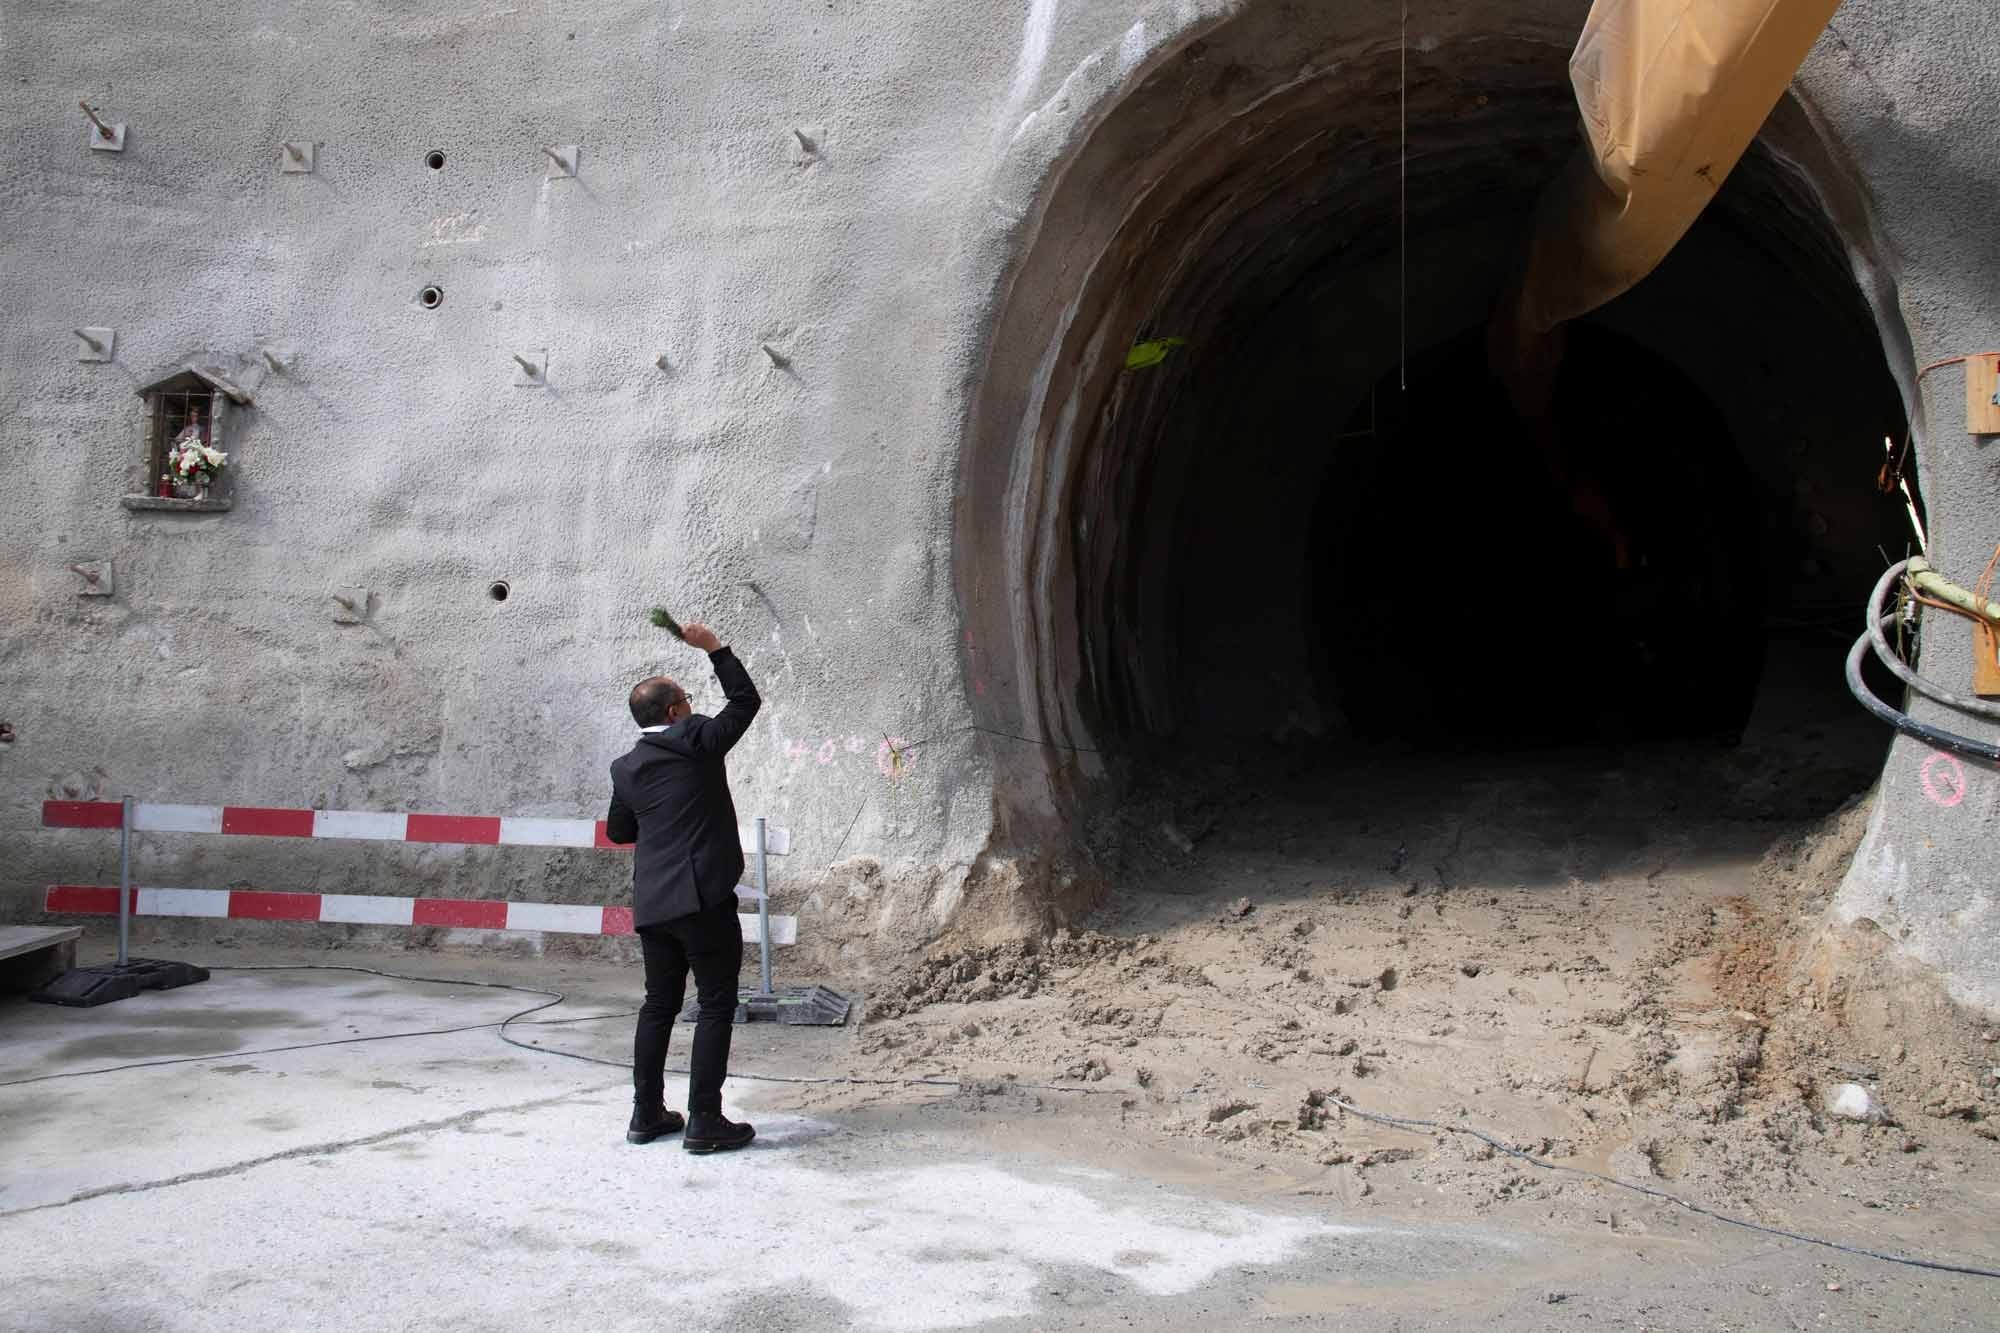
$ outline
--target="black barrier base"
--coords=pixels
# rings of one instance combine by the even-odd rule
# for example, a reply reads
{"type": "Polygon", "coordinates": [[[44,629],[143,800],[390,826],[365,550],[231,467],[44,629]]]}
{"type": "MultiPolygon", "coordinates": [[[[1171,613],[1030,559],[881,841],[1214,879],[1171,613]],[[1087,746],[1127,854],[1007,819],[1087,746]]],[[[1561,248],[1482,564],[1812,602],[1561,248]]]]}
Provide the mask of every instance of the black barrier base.
{"type": "Polygon", "coordinates": [[[148,959],[132,959],[122,967],[115,964],[74,968],[62,974],[28,997],[34,1001],[71,1007],[92,1007],[129,998],[146,990],[175,988],[208,980],[210,975],[207,969],[183,962],[148,959]]]}
{"type": "MultiPolygon", "coordinates": [[[[776,987],[771,995],[760,995],[754,987],[741,988],[734,1023],[775,1022],[790,1025],[840,1026],[846,1022],[852,1001],[822,985],[792,987],[776,987]]],[[[697,1015],[696,1001],[689,999],[677,1018],[681,1023],[693,1022],[697,1015]]]]}

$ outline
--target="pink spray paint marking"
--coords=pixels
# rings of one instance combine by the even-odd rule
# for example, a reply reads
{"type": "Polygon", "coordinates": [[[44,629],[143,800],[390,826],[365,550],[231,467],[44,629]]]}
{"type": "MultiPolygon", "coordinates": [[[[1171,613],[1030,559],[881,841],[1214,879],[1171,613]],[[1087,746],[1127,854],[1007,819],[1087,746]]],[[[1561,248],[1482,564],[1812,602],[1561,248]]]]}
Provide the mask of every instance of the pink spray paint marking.
{"type": "MultiPolygon", "coordinates": [[[[820,766],[829,766],[844,755],[860,758],[868,753],[867,737],[851,734],[846,736],[825,737],[816,744],[812,741],[780,738],[777,743],[779,750],[787,759],[796,764],[810,760],[820,766]]],[[[908,752],[907,742],[898,737],[888,737],[876,746],[874,753],[875,765],[883,776],[898,779],[905,775],[914,756],[908,752]]]]}
{"type": "Polygon", "coordinates": [[[1921,774],[1922,789],[1927,799],[1936,805],[1948,809],[1960,805],[1966,795],[1967,779],[1963,767],[1954,756],[1941,752],[1932,754],[1922,765],[1921,774]]]}

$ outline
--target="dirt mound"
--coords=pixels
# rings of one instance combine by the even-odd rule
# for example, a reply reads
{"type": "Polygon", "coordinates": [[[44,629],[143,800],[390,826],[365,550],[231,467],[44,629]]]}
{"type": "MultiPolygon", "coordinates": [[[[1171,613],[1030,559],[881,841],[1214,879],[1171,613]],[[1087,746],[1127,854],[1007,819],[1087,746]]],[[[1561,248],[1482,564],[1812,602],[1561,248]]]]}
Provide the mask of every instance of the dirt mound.
{"type": "Polygon", "coordinates": [[[2000,1158],[1984,1138],[1997,1118],[1991,1033],[1918,987],[1866,939],[1826,932],[1823,909],[1862,831],[1859,802],[1819,820],[1780,823],[1716,794],[1677,816],[1659,815],[1663,778],[1612,769],[1582,786],[1571,772],[1444,787],[1404,773],[1338,792],[1304,786],[1203,824],[1204,797],[1154,802],[1117,826],[1124,885],[1085,932],[940,952],[870,1006],[860,1045],[889,1069],[977,1078],[1001,1072],[1126,1091],[1126,1126],[1266,1162],[1308,1191],[1355,1199],[1447,1197],[1475,1212],[1530,1200],[1549,1214],[1633,1230],[1638,1214],[1597,1183],[1538,1170],[1485,1144],[1378,1125],[1341,1112],[1332,1098],[1387,1112],[1488,1128],[1520,1151],[1651,1183],[1773,1221],[1824,1196],[1895,1210],[1931,1208],[1968,1173],[2000,1178],[2000,1158]],[[1886,1112],[1876,1123],[1848,1122],[1828,1112],[1828,1096],[1847,1082],[1863,1082],[1886,1112]],[[1424,819],[1407,816],[1412,790],[1432,798],[1424,819]]]}
{"type": "Polygon", "coordinates": [[[893,1018],[930,1005],[945,1003],[976,1003],[1037,994],[1051,975],[1061,975],[1088,965],[1113,962],[1153,944],[1151,940],[1124,940],[1088,931],[1076,936],[1064,928],[1047,939],[1011,940],[989,945],[946,949],[920,961],[905,979],[868,1003],[869,1020],[893,1018]]]}

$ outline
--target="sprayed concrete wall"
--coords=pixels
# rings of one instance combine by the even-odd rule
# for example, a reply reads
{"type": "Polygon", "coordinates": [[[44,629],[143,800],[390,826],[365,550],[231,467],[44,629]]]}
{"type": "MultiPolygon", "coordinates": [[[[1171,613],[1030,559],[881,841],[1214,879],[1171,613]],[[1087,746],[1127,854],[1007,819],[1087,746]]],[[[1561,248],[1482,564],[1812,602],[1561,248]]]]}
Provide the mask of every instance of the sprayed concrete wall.
{"type": "MultiPolygon", "coordinates": [[[[769,700],[732,766],[740,803],[795,830],[782,896],[825,963],[864,970],[951,930],[1029,929],[1083,900],[1089,876],[1067,840],[1105,765],[991,734],[1103,741],[1072,705],[1085,667],[1055,588],[1070,575],[1035,470],[1105,409],[1103,368],[1146,324],[1144,286],[1112,297],[1089,283],[1136,201],[1252,133],[1286,95],[1367,107],[1337,148],[1379,156],[1397,7],[1385,1],[1314,14],[1266,3],[1036,1],[954,10],[885,2],[814,8],[612,2],[583,9],[439,3],[298,13],[250,3],[162,4],[119,15],[23,0],[5,15],[0,142],[0,426],[21,479],[0,497],[0,714],[17,738],[0,750],[0,911],[31,916],[41,884],[115,874],[106,840],[36,829],[38,801],[54,794],[575,817],[601,810],[606,762],[630,740],[622,695],[639,675],[673,670],[719,701],[698,660],[641,623],[653,601],[714,623],[738,648],[769,700]],[[256,402],[235,416],[227,513],[138,512],[141,387],[153,369],[195,355],[229,364],[256,402]],[[1128,94],[1172,82],[1264,24],[1263,56],[1103,133],[1128,94]],[[91,152],[78,96],[129,129],[123,154],[91,152]],[[111,560],[116,594],[83,598],[72,563],[111,560]],[[112,361],[78,361],[77,326],[118,330],[112,361]],[[336,624],[333,591],[366,589],[363,623],[336,624]],[[282,172],[282,141],[312,142],[315,171],[282,172]],[[576,175],[551,177],[544,146],[580,145],[576,175]],[[544,387],[518,387],[515,354],[547,358],[544,387]],[[1092,153],[1127,170],[1092,196],[1092,153]],[[920,743],[894,763],[884,738],[920,743]]],[[[1991,232],[1979,210],[1999,167],[1977,123],[1998,78],[1978,4],[1849,0],[1802,73],[1792,113],[1816,140],[1808,182],[1840,234],[1906,394],[1922,362],[1996,344],[1991,232]]],[[[140,840],[145,882],[618,901],[625,863],[608,854],[159,839],[140,840]]],[[[1949,810],[1921,796],[1922,752],[1896,748],[1864,861],[1920,887],[1897,897],[1908,948],[1960,979],[1965,997],[2000,1008],[1990,946],[1952,949],[1992,848],[2000,782],[1977,772],[1949,810]]],[[[1949,378],[1931,377],[1919,438],[1942,567],[1961,571],[2000,538],[1990,466],[1958,430],[1949,378]]],[[[1583,0],[1522,0],[1413,19],[1412,47],[1440,70],[1459,52],[1540,50],[1555,83],[1583,0]]],[[[1859,867],[1840,910],[1883,920],[1867,884],[1859,867]]],[[[1562,122],[1537,94],[1521,120],[1562,122]]]]}
{"type": "MultiPolygon", "coordinates": [[[[2000,94],[2000,38],[1978,5],[1846,4],[1834,20],[1838,39],[1822,41],[1804,71],[1871,202],[1875,225],[1893,257],[1893,271],[1880,276],[1899,295],[1893,314],[1908,331],[1915,369],[1950,358],[2000,349],[2000,235],[1985,204],[2000,181],[2000,155],[1981,141],[1986,110],[2000,94]]],[[[1864,840],[1832,907],[1837,925],[1882,936],[1906,960],[1932,970],[1954,1000],[2000,1014],[2000,771],[1899,736],[1887,761],[1864,840]]],[[[1931,515],[1931,560],[1961,580],[1975,579],[2000,541],[2000,474],[1993,436],[1968,435],[1964,370],[1953,364],[1929,373],[1912,393],[1919,464],[1931,515]]],[[[1972,692],[1971,626],[1956,616],[1929,616],[1922,670],[1961,696],[1972,692]]],[[[1915,696],[1907,707],[1921,721],[1991,741],[1995,726],[1915,696]]]]}
{"type": "MultiPolygon", "coordinates": [[[[735,645],[769,702],[732,763],[739,807],[793,828],[800,878],[844,847],[885,861],[818,909],[817,938],[925,938],[943,925],[991,833],[991,794],[981,748],[950,738],[916,752],[900,782],[880,772],[884,736],[920,741],[963,724],[947,547],[959,394],[977,352],[958,230],[987,166],[1020,16],[999,10],[960,16],[948,41],[919,7],[699,6],[651,1],[581,7],[442,3],[317,10],[246,3],[152,5],[124,11],[10,3],[5,20],[1,421],[21,479],[4,496],[5,715],[18,737],[3,753],[8,910],[30,911],[39,884],[116,875],[104,838],[35,832],[39,800],[73,790],[146,799],[602,817],[609,760],[631,741],[624,692],[652,671],[683,675],[707,712],[722,702],[704,661],[641,621],[655,601],[712,624],[735,645]],[[134,513],[142,383],[151,370],[194,352],[235,359],[255,402],[230,442],[234,508],[223,514],[134,513]],[[79,96],[130,129],[122,155],[90,151],[79,96]],[[115,361],[79,363],[75,326],[116,327],[115,361]],[[78,558],[113,561],[116,596],[79,598],[78,558]],[[546,389],[520,388],[514,354],[546,350],[546,389]],[[581,145],[577,176],[551,179],[544,145],[581,145]],[[335,624],[341,587],[368,590],[365,623],[335,624]],[[316,144],[313,174],[280,171],[285,140],[316,144]]],[[[617,854],[395,847],[144,838],[141,880],[618,902],[629,864],[617,854]]]]}

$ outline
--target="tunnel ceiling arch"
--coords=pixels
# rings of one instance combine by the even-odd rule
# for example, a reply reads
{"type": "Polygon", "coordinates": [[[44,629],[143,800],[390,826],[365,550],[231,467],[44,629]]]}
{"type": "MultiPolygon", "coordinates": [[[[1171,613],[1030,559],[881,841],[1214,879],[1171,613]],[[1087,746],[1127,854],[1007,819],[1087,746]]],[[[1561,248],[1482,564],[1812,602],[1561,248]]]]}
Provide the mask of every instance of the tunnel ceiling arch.
{"type": "MultiPolygon", "coordinates": [[[[1529,3],[1466,7],[1400,45],[1395,6],[1256,5],[1155,61],[1118,97],[1046,188],[990,337],[988,365],[968,423],[955,522],[955,568],[966,627],[968,691],[987,725],[1056,742],[1038,754],[1002,758],[1057,788],[1104,774],[1098,751],[1215,722],[1214,700],[1226,695],[1238,723],[1266,733],[1341,730],[1340,710],[1314,682],[1301,567],[1311,540],[1310,502],[1342,468],[1341,437],[1367,433],[1371,399],[1404,357],[1463,338],[1487,319],[1538,193],[1578,142],[1566,64],[1581,6],[1529,3]],[[1127,372],[1123,360],[1137,340],[1186,338],[1158,367],[1127,372]],[[1407,58],[1407,159],[1400,149],[1407,58]]],[[[1827,217],[1831,170],[1802,110],[1788,98],[1701,225],[1655,276],[1593,321],[1682,375],[1714,407],[1771,522],[1813,528],[1825,577],[1845,588],[1895,533],[1900,512],[1858,485],[1901,411],[1874,320],[1852,280],[1848,236],[1827,217]],[[1800,385],[1819,390],[1801,418],[1800,385]]],[[[1488,424],[1468,391],[1464,445],[1476,449],[1488,424]]],[[[1409,542],[1425,541],[1421,496],[1410,497],[1409,542]]]]}

